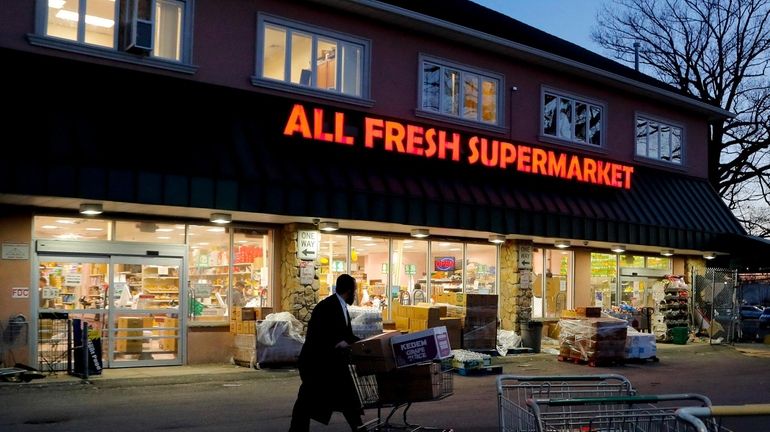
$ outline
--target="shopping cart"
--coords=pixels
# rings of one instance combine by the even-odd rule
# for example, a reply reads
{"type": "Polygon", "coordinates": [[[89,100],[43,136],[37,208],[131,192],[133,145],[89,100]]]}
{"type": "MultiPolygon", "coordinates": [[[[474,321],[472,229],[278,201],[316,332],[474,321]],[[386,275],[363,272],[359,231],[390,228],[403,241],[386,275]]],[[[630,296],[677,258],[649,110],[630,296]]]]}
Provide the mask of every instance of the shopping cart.
{"type": "Polygon", "coordinates": [[[526,399],[535,421],[533,430],[537,432],[676,432],[687,430],[674,413],[682,407],[708,407],[712,404],[707,397],[699,394],[668,394],[664,395],[650,395],[565,399],[526,399]]]}
{"type": "Polygon", "coordinates": [[[530,376],[503,375],[497,378],[497,384],[499,419],[500,432],[525,432],[534,431],[535,421],[526,403],[526,399],[558,399],[619,396],[631,396],[635,394],[635,390],[628,379],[623,376],[615,374],[598,374],[594,375],[530,376]]]}
{"type": "MultiPolygon", "coordinates": [[[[363,409],[369,409],[376,408],[377,416],[363,425],[367,431],[389,431],[394,429],[412,431],[420,431],[435,430],[449,432],[453,429],[412,424],[407,419],[408,410],[414,402],[433,401],[445,399],[453,394],[453,374],[451,370],[440,370],[439,378],[435,388],[430,398],[422,397],[418,399],[413,399],[407,394],[395,399],[391,396],[388,400],[381,398],[379,388],[381,384],[392,384],[386,381],[391,379],[392,374],[364,375],[358,375],[355,364],[350,364],[350,370],[363,409]],[[395,424],[390,421],[399,409],[402,409],[403,424],[395,424]],[[384,409],[390,409],[388,415],[383,419],[382,415],[384,409]]],[[[411,383],[406,381],[398,383],[393,383],[403,388],[408,387],[411,383]]]]}
{"type": "Polygon", "coordinates": [[[676,415],[682,423],[686,425],[685,431],[690,432],[730,432],[733,430],[761,430],[767,427],[768,423],[767,419],[763,419],[761,426],[759,423],[752,425],[736,424],[745,422],[751,418],[762,417],[770,417],[770,404],[754,404],[752,405],[724,406],[698,407],[690,407],[682,408],[676,411],[676,415]]]}

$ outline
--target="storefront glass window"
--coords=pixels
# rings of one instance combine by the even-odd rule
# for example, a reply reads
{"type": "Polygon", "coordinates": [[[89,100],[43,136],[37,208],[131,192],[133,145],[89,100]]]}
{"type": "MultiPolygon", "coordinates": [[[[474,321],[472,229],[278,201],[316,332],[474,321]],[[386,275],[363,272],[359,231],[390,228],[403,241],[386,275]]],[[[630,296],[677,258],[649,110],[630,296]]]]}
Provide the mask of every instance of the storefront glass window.
{"type": "Polygon", "coordinates": [[[463,292],[463,264],[464,260],[462,243],[445,241],[431,241],[431,260],[429,264],[431,271],[431,291],[434,297],[439,294],[463,292]]]}
{"type": "Polygon", "coordinates": [[[497,294],[496,285],[497,262],[496,264],[498,247],[490,244],[467,244],[466,249],[466,263],[464,271],[466,288],[464,292],[478,294],[497,294]]]}
{"type": "Polygon", "coordinates": [[[410,298],[413,303],[430,302],[430,295],[428,291],[427,280],[427,268],[428,270],[427,258],[428,242],[423,240],[401,239],[392,240],[393,254],[391,268],[393,270],[391,288],[390,287],[391,299],[397,299],[398,292],[408,291],[410,298]]]}
{"type": "MultiPolygon", "coordinates": [[[[348,253],[348,235],[342,235],[326,234],[322,233],[319,251],[320,281],[319,300],[325,298],[333,292],[332,289],[336,281],[337,277],[341,274],[349,272],[348,267],[349,260],[348,253]]],[[[357,251],[355,255],[351,253],[357,260],[357,251]]]]}
{"type": "Polygon", "coordinates": [[[568,309],[573,288],[572,267],[572,252],[555,249],[547,249],[535,248],[533,252],[533,271],[532,285],[533,293],[532,316],[536,318],[560,318],[562,310],[568,309]]]}
{"type": "Polygon", "coordinates": [[[620,285],[621,293],[620,302],[637,308],[654,306],[654,302],[652,298],[652,286],[668,273],[670,273],[672,261],[670,258],[660,257],[649,257],[634,255],[621,255],[620,260],[621,273],[620,276],[620,285]]]}
{"type": "Polygon", "coordinates": [[[616,302],[617,266],[617,255],[611,254],[591,253],[590,262],[591,260],[591,286],[593,305],[608,309],[616,302]]]}
{"type": "Polygon", "coordinates": [[[230,235],[227,228],[218,226],[208,226],[188,225],[189,262],[189,285],[194,299],[190,312],[193,321],[222,321],[227,320],[228,302],[235,306],[243,306],[244,297],[234,298],[229,298],[230,282],[229,270],[230,266],[230,235]]]}
{"type": "MultiPolygon", "coordinates": [[[[88,0],[86,6],[85,27],[86,25],[85,40],[86,43],[112,48],[115,44],[115,17],[116,5],[114,1],[106,0],[88,0]]],[[[68,14],[65,19],[73,18],[76,21],[78,17],[77,14],[73,16],[68,14]]]]}
{"type": "Polygon", "coordinates": [[[41,311],[99,309],[105,308],[108,285],[107,280],[107,263],[91,262],[84,260],[60,261],[48,261],[43,258],[39,264],[38,291],[41,311]]]}
{"type": "Polygon", "coordinates": [[[372,295],[385,296],[387,287],[390,283],[388,278],[390,266],[389,255],[389,242],[387,238],[375,237],[360,235],[353,235],[351,239],[351,250],[350,273],[357,281],[359,288],[357,292],[357,304],[367,304],[372,302],[372,295]]]}
{"type": "Polygon", "coordinates": [[[115,240],[120,241],[140,242],[149,243],[180,244],[184,243],[184,237],[179,235],[184,233],[184,225],[167,224],[151,222],[123,221],[118,221],[116,224],[116,229],[115,240]],[[179,226],[183,227],[180,230],[179,226]]]}
{"type": "Polygon", "coordinates": [[[233,264],[231,268],[233,276],[233,285],[231,292],[234,306],[259,307],[272,307],[272,293],[270,289],[270,252],[269,248],[270,242],[269,232],[265,230],[245,228],[234,228],[233,264]]]}
{"type": "Polygon", "coordinates": [[[644,256],[628,255],[620,255],[619,265],[622,268],[628,267],[633,268],[644,268],[644,256]]]}
{"type": "Polygon", "coordinates": [[[111,221],[100,219],[80,218],[41,216],[34,217],[34,237],[40,239],[77,240],[110,240],[112,223],[111,221]]]}

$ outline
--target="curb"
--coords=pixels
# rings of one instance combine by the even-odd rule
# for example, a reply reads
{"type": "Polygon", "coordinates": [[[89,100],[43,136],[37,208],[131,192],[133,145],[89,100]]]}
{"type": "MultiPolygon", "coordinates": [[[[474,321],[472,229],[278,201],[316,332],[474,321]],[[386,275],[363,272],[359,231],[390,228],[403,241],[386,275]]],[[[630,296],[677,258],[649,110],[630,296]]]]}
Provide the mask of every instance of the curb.
{"type": "Polygon", "coordinates": [[[245,369],[244,371],[213,373],[194,373],[179,375],[107,378],[96,376],[89,379],[79,379],[69,376],[59,381],[34,380],[28,383],[20,383],[10,382],[0,383],[0,392],[15,391],[23,389],[61,389],[84,388],[113,388],[136,387],[167,385],[178,385],[208,383],[225,383],[239,381],[252,381],[284,379],[298,377],[300,373],[295,369],[267,369],[261,370],[245,369]]]}

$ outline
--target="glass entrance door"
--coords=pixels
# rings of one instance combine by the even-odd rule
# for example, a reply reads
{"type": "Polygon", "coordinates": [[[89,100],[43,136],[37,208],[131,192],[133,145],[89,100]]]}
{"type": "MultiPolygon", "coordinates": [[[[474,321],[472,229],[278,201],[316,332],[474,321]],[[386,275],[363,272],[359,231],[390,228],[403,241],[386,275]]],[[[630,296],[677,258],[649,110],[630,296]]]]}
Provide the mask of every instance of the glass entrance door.
{"type": "Polygon", "coordinates": [[[109,367],[119,367],[161,365],[178,365],[183,363],[184,341],[181,330],[184,324],[186,291],[182,283],[185,278],[182,259],[170,258],[128,257],[113,256],[110,263],[112,280],[109,291],[110,317],[109,344],[109,367]]]}

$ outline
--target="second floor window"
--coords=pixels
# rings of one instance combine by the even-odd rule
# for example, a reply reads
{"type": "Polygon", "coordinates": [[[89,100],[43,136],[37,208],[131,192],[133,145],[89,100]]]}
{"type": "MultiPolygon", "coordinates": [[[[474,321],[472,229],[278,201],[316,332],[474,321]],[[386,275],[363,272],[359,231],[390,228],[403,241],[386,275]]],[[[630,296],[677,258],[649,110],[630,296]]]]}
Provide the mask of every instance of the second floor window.
{"type": "Polygon", "coordinates": [[[45,35],[103,48],[125,50],[158,58],[180,62],[184,61],[183,48],[184,21],[189,1],[174,0],[47,0],[47,13],[45,23],[45,35]]]}
{"type": "Polygon", "coordinates": [[[501,78],[490,74],[471,70],[430,59],[422,61],[422,73],[421,110],[457,118],[494,125],[499,125],[500,93],[501,78]]]}
{"type": "Polygon", "coordinates": [[[544,136],[552,137],[580,144],[585,144],[597,146],[601,146],[603,130],[602,115],[603,109],[601,105],[592,103],[569,96],[560,95],[549,91],[543,91],[543,99],[542,132],[544,136]]]}
{"type": "Polygon", "coordinates": [[[265,20],[261,26],[261,78],[279,81],[289,84],[355,97],[364,97],[365,89],[364,69],[367,43],[362,40],[356,40],[294,23],[288,23],[277,20],[265,20]]]}
{"type": "Polygon", "coordinates": [[[636,154],[646,158],[678,164],[682,163],[683,128],[677,126],[640,116],[638,116],[636,123],[636,154]]]}

